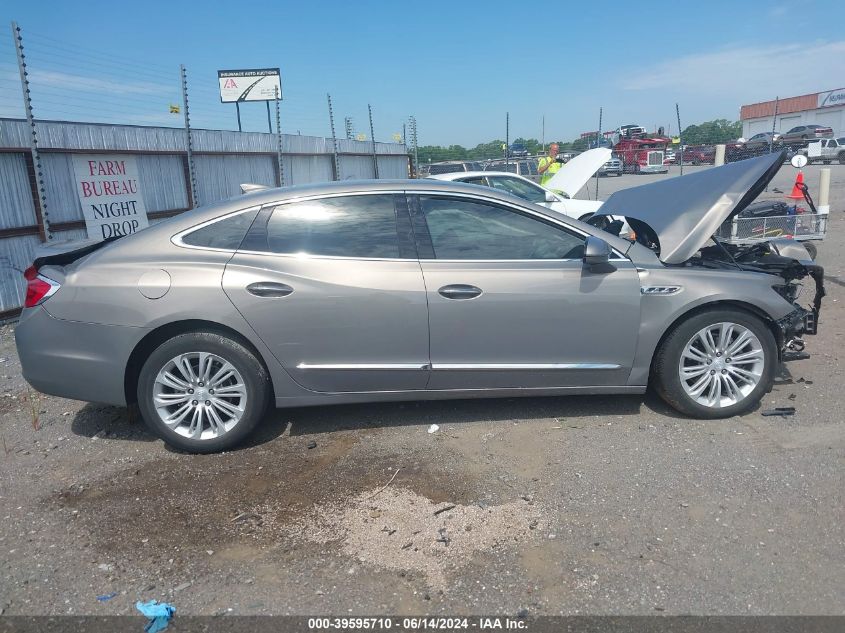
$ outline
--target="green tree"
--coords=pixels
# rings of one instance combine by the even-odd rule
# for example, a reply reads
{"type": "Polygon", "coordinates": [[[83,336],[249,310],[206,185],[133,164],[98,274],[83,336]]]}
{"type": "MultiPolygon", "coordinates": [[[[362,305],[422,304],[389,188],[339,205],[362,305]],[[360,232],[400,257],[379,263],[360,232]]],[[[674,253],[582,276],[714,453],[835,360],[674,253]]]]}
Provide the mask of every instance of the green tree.
{"type": "Polygon", "coordinates": [[[698,124],[690,125],[682,131],[682,140],[685,145],[726,143],[734,140],[740,136],[742,132],[742,126],[741,122],[735,121],[733,122],[726,119],[718,119],[698,124]]]}

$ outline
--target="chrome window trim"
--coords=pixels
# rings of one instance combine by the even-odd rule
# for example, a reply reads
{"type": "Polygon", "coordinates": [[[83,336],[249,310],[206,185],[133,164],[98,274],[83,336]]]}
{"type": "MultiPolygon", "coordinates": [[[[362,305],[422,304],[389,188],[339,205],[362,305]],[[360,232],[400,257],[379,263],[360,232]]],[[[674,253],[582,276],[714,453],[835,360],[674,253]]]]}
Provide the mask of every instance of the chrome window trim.
{"type": "MultiPolygon", "coordinates": [[[[386,261],[467,262],[489,263],[494,262],[558,262],[583,261],[577,258],[563,259],[488,259],[482,260],[460,259],[456,260],[407,258],[373,258],[287,253],[277,253],[266,251],[237,250],[198,246],[185,244],[181,239],[189,233],[233,216],[255,210],[287,204],[312,200],[365,195],[432,195],[465,198],[473,201],[482,200],[534,216],[537,220],[559,226],[576,234],[584,239],[590,235],[556,218],[539,213],[525,206],[519,205],[490,196],[440,190],[410,190],[388,189],[384,190],[340,192],[306,195],[269,202],[228,213],[188,228],[171,237],[171,241],[174,245],[184,248],[217,252],[234,253],[302,259],[318,259],[364,261],[386,261]]],[[[613,247],[611,261],[631,261],[622,253],[613,247]]],[[[491,187],[478,186],[481,192],[491,187]]]]}
{"type": "Polygon", "coordinates": [[[188,249],[208,251],[228,253],[234,254],[236,249],[226,249],[214,247],[192,245],[184,243],[183,238],[188,234],[229,218],[245,213],[253,211],[260,211],[263,205],[255,205],[251,207],[234,211],[190,227],[179,232],[171,237],[171,243],[179,247],[188,249]]]}

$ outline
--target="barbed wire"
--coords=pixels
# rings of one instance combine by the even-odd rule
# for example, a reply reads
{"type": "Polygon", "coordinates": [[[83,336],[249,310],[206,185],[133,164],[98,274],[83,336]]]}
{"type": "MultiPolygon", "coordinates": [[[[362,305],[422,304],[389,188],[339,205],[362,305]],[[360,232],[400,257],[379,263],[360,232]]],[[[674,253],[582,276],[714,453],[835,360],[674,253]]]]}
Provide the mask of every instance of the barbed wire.
{"type": "MultiPolygon", "coordinates": [[[[37,119],[72,120],[179,127],[184,125],[182,95],[178,64],[168,65],[122,55],[113,55],[102,50],[66,41],[24,28],[22,33],[34,113],[37,119]]],[[[218,89],[204,83],[206,72],[194,72],[188,67],[188,87],[192,125],[198,128],[236,130],[237,120],[234,103],[221,103],[218,89]]],[[[328,113],[323,106],[325,95],[321,92],[286,97],[281,104],[282,131],[291,134],[301,133],[324,137],[330,135],[328,113]]],[[[0,47],[0,112],[22,114],[23,106],[14,45],[7,39],[0,47]]],[[[267,132],[266,108],[258,102],[240,103],[241,124],[245,131],[267,132]]],[[[356,102],[354,107],[343,107],[358,121],[366,120],[364,105],[356,102]]]]}

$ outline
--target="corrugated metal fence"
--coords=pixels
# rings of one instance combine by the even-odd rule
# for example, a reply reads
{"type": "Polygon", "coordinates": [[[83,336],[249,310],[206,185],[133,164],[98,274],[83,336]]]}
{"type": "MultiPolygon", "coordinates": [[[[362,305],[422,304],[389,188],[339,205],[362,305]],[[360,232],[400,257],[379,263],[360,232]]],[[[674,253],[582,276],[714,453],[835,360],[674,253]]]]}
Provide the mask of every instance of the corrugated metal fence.
{"type": "MultiPolygon", "coordinates": [[[[134,155],[138,166],[140,187],[151,223],[195,207],[188,183],[188,164],[185,129],[40,121],[36,125],[42,168],[41,180],[48,209],[53,242],[86,238],[85,225],[76,190],[72,159],[73,153],[134,155]]],[[[44,229],[30,147],[26,120],[0,119],[0,318],[14,312],[23,304],[25,288],[20,272],[32,262],[36,247],[43,241],[44,229]]],[[[263,133],[193,129],[192,137],[198,204],[206,204],[240,193],[239,184],[246,182],[278,186],[280,182],[277,157],[277,136],[263,133]]],[[[374,178],[373,145],[370,141],[338,140],[338,173],[334,174],[333,140],[314,136],[282,135],[282,161],[286,186],[355,178],[374,178]]],[[[407,151],[403,144],[375,143],[379,178],[406,178],[410,172],[407,151]]]]}

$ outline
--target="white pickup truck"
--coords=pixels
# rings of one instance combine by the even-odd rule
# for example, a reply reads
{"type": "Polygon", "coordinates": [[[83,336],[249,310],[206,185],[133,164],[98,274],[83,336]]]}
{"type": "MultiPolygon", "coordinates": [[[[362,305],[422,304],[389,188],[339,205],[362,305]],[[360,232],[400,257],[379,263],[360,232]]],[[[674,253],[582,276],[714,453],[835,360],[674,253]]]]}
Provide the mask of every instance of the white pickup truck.
{"type": "Polygon", "coordinates": [[[829,164],[836,159],[841,164],[845,164],[845,136],[835,138],[825,138],[809,142],[805,148],[798,151],[806,156],[809,163],[818,162],[829,164]]]}

